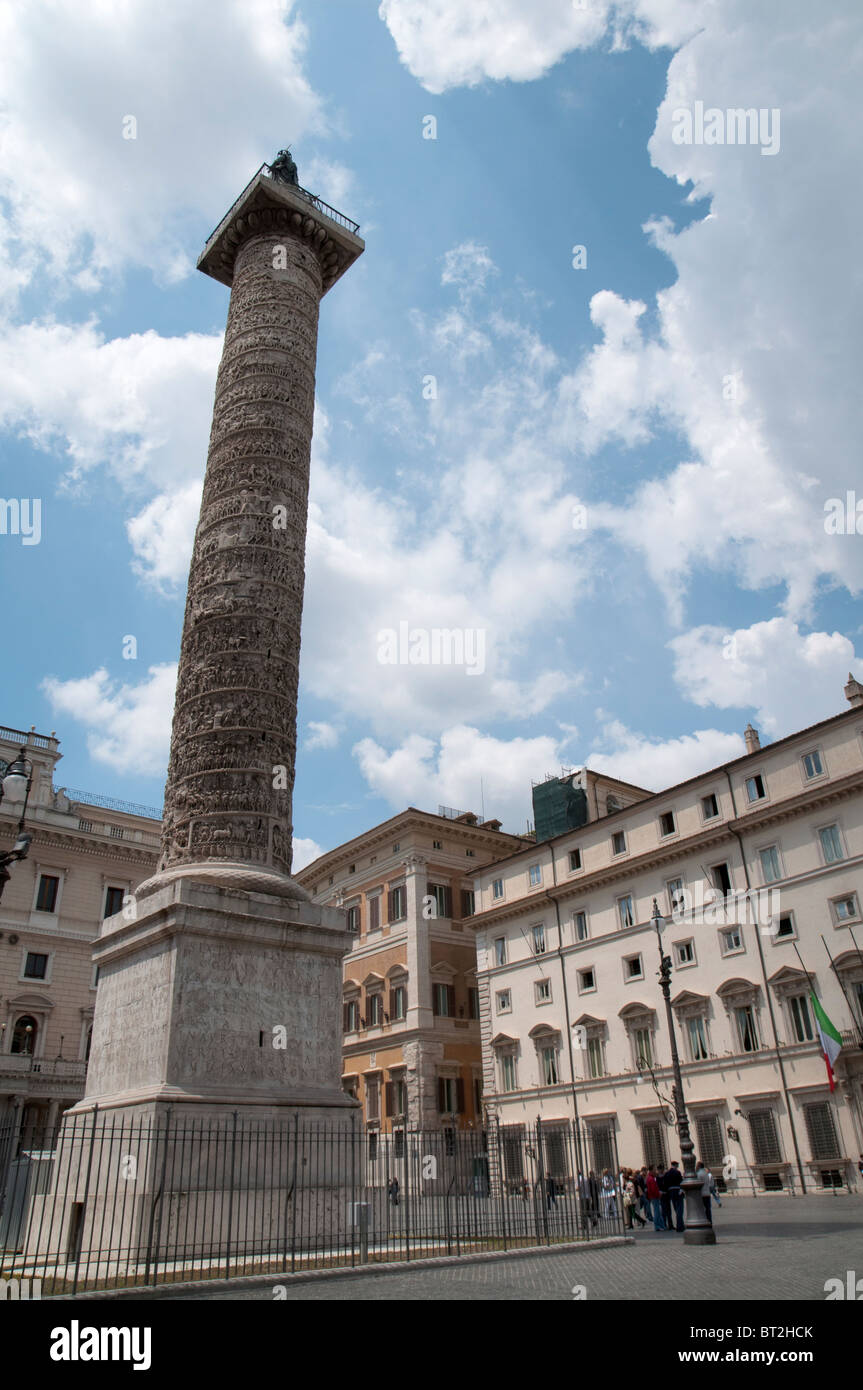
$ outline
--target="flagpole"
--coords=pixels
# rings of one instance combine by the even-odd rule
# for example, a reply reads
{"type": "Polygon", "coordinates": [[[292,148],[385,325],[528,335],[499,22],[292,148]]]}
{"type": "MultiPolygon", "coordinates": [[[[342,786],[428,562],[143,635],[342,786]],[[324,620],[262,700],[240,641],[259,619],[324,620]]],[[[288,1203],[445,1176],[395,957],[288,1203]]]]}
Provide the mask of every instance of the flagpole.
{"type": "Polygon", "coordinates": [[[821,938],[827,952],[833,972],[839,983],[846,1001],[852,1021],[860,1039],[861,1046],[863,1046],[863,1028],[857,1021],[852,1003],[849,997],[843,980],[836,967],[825,938],[822,933],[821,938]]]}

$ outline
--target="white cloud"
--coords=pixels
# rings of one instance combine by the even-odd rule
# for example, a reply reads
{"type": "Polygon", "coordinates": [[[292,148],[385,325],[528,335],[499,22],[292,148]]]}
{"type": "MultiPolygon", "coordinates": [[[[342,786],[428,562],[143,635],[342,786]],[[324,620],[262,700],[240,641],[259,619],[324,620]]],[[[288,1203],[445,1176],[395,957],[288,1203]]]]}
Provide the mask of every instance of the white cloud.
{"type": "Polygon", "coordinates": [[[653,739],[629,729],[620,721],[612,719],[605,723],[585,762],[591,768],[652,791],[658,791],[686,780],[723,763],[743,755],[745,746],[742,734],[731,734],[713,729],[698,730],[686,735],[665,740],[653,739]]]}
{"type": "Polygon", "coordinates": [[[486,817],[500,819],[506,832],[519,834],[531,817],[531,782],[548,770],[559,768],[561,762],[556,740],[550,737],[499,739],[462,724],[445,730],[438,741],[418,735],[410,735],[389,753],[371,737],[360,741],[352,751],[370,788],[396,810],[412,804],[435,812],[439,804],[480,814],[483,799],[486,817]]]}
{"type": "Polygon", "coordinates": [[[309,838],[301,838],[293,837],[292,874],[297,873],[318,858],[325,852],[317,842],[309,838]]]}
{"type": "Polygon", "coordinates": [[[9,234],[15,238],[17,274],[74,278],[79,288],[94,288],[108,272],[126,264],[147,267],[163,280],[178,278],[193,269],[187,252],[189,228],[196,242],[215,223],[262,160],[274,157],[274,132],[289,131],[295,141],[326,128],[321,104],[302,72],[306,35],[292,0],[188,0],[174,7],[127,0],[121,5],[82,0],[71,7],[59,0],[39,5],[7,0],[0,25],[0,83],[4,105],[0,163],[0,188],[7,200],[9,234]],[[135,139],[124,138],[129,116],[136,121],[135,139]]]}
{"type": "Polygon", "coordinates": [[[193,542],[201,503],[202,483],[200,479],[173,493],[160,493],[139,513],[128,521],[126,529],[134,554],[133,569],[146,581],[164,593],[169,594],[184,586],[187,580],[193,542]]]}
{"type": "Polygon", "coordinates": [[[489,278],[499,273],[486,247],[472,242],[464,242],[445,253],[443,269],[441,275],[441,285],[454,285],[458,290],[462,299],[469,298],[472,293],[484,290],[489,278]]]}
{"type": "Polygon", "coordinates": [[[683,694],[700,707],[755,709],[759,731],[775,739],[838,713],[844,706],[842,689],[850,672],[863,679],[863,660],[857,659],[852,642],[839,632],[804,633],[788,618],[778,617],[743,629],[731,630],[708,625],[697,627],[668,643],[675,656],[674,680],[683,694]]]}
{"type": "Polygon", "coordinates": [[[149,666],[147,677],[137,684],[115,681],[103,667],[84,678],[63,680],[50,676],[44,679],[41,686],[56,714],[68,716],[88,727],[87,746],[92,759],[123,773],[164,776],[167,765],[177,672],[176,663],[149,666]]]}
{"type": "Polygon", "coordinates": [[[307,728],[310,732],[304,741],[303,747],[307,751],[312,751],[316,749],[326,749],[336,747],[339,740],[339,731],[335,726],[323,721],[308,721],[307,728]]]}
{"type": "Polygon", "coordinates": [[[213,385],[221,349],[221,336],[192,333],[167,339],[153,331],[107,340],[94,322],[84,325],[32,323],[9,329],[0,339],[0,377],[5,385],[0,405],[0,427],[28,438],[37,448],[59,454],[65,461],[67,483],[79,483],[90,470],[104,466],[128,489],[170,488],[202,475],[212,406],[213,385]]]}

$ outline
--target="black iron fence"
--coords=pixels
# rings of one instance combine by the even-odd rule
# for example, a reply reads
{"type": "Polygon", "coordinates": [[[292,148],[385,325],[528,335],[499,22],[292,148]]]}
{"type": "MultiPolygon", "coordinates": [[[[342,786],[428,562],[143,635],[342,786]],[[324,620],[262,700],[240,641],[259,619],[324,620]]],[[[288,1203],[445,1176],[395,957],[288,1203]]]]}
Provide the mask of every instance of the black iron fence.
{"type": "Polygon", "coordinates": [[[398,1131],[386,1135],[337,1126],[250,1123],[235,1116],[218,1126],[165,1115],[153,1123],[97,1113],[69,1117],[53,1132],[0,1130],[0,1278],[41,1280],[43,1295],[201,1279],[288,1272],[555,1244],[622,1233],[621,1204],[612,1176],[590,1171],[587,1136],[574,1124],[474,1131],[398,1131]]]}

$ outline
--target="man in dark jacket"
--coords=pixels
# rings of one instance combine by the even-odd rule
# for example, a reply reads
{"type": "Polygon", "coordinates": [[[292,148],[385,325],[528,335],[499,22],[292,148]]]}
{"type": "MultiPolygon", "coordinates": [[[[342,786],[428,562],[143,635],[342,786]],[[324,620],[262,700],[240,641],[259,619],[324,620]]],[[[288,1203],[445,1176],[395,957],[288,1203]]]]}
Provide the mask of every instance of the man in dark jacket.
{"type": "Polygon", "coordinates": [[[674,1222],[676,1231],[680,1232],[684,1231],[684,1195],[682,1187],[682,1174],[679,1167],[678,1161],[675,1160],[663,1175],[660,1186],[663,1192],[663,1198],[668,1197],[669,1210],[666,1220],[667,1227],[671,1228],[671,1206],[674,1211],[674,1222]]]}

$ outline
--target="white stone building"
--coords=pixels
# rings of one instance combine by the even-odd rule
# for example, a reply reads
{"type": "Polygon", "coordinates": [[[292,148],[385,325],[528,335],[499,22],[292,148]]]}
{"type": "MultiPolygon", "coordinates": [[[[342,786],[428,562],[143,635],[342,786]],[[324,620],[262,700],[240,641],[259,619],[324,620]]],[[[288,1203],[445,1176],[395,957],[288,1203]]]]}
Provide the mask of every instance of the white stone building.
{"type": "MultiPolygon", "coordinates": [[[[623,1165],[679,1158],[677,1131],[667,1123],[672,1080],[667,1019],[658,980],[659,946],[651,920],[654,898],[666,920],[662,940],[673,965],[671,993],[695,1150],[733,1190],[863,1185],[856,1172],[863,1138],[863,687],[849,677],[846,712],[761,748],[755,730],[746,730],[747,754],[729,763],[523,850],[481,871],[474,882],[485,1108],[506,1135],[541,1121],[546,1132],[577,1117],[589,1134],[583,1166],[612,1167],[615,1147],[623,1165]],[[843,1040],[832,1094],[813,1019],[806,977],[843,1040]]],[[[561,1170],[571,1166],[564,1143],[547,1146],[561,1170]]]]}

